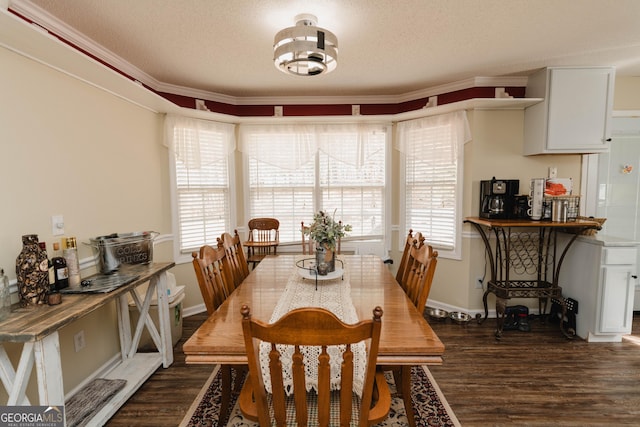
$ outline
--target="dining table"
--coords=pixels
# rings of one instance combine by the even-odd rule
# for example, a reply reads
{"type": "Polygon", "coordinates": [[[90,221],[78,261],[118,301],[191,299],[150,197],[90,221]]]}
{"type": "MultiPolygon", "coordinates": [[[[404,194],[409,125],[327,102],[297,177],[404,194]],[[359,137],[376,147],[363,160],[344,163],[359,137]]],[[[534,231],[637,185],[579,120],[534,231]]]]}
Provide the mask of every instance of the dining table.
{"type": "MultiPolygon", "coordinates": [[[[374,307],[379,306],[383,309],[382,324],[377,363],[381,366],[399,366],[405,368],[417,365],[441,365],[445,347],[420,311],[413,305],[380,257],[373,255],[338,255],[339,264],[345,273],[328,281],[311,277],[308,269],[302,268],[306,256],[297,254],[268,255],[231,294],[217,310],[211,314],[183,345],[186,364],[247,365],[247,358],[243,336],[241,308],[245,304],[250,307],[253,318],[270,322],[276,309],[282,310],[283,294],[290,293],[292,280],[307,293],[322,292],[327,283],[337,283],[348,291],[344,297],[350,297],[358,321],[372,318],[374,307]]],[[[229,389],[222,393],[230,393],[229,389]]]]}

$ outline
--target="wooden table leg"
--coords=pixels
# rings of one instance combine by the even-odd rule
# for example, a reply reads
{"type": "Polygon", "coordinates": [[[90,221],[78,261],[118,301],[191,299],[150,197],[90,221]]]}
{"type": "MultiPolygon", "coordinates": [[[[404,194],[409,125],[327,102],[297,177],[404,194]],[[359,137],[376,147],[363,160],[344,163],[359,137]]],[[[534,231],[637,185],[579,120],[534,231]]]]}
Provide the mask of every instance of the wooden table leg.
{"type": "Polygon", "coordinates": [[[227,421],[229,418],[231,409],[230,404],[232,390],[232,386],[231,365],[226,365],[224,364],[220,366],[221,380],[221,406],[220,410],[219,415],[218,425],[226,425],[227,421]]]}
{"type": "Polygon", "coordinates": [[[404,402],[405,410],[410,427],[415,427],[415,419],[412,404],[411,382],[412,378],[411,373],[412,367],[404,364],[401,368],[401,383],[399,386],[401,387],[402,397],[404,402]]]}
{"type": "Polygon", "coordinates": [[[54,331],[42,339],[35,342],[34,347],[34,358],[36,367],[39,397],[39,401],[40,405],[55,406],[63,406],[65,402],[64,395],[62,371],[58,332],[54,331]]]}
{"type": "Polygon", "coordinates": [[[56,331],[37,341],[24,343],[20,359],[15,372],[3,346],[0,344],[0,378],[8,394],[8,400],[6,405],[30,405],[30,401],[26,396],[26,389],[34,364],[36,369],[39,400],[39,405],[56,406],[64,406],[64,393],[58,332],[56,331]]]}

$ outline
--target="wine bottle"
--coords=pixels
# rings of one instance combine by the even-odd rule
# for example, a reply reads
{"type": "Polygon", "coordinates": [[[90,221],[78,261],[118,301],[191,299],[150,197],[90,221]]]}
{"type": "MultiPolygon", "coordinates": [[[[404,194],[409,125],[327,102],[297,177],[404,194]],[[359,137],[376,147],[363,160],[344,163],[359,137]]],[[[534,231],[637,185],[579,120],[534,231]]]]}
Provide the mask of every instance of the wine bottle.
{"type": "Polygon", "coordinates": [[[68,271],[66,260],[64,257],[60,256],[59,249],[59,243],[53,243],[54,255],[55,255],[51,260],[54,267],[54,288],[58,291],[65,288],[69,286],[68,271]]]}

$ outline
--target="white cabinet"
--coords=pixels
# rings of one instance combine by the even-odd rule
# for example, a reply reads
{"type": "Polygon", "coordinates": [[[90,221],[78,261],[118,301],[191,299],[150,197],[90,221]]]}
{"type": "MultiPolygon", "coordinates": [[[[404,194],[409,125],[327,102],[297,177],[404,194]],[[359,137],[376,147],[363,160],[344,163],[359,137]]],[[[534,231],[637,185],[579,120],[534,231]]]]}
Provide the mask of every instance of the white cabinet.
{"type": "Polygon", "coordinates": [[[543,102],[526,108],[524,128],[524,155],[575,153],[592,153],[608,151],[609,123],[611,117],[615,71],[614,67],[554,67],[542,70],[529,77],[526,92],[526,97],[544,98],[543,102]]]}
{"type": "MultiPolygon", "coordinates": [[[[563,289],[563,296],[578,300],[578,311],[576,315],[576,331],[577,335],[591,342],[620,342],[623,335],[631,332],[633,313],[634,294],[637,271],[637,242],[603,236],[579,237],[566,256],[560,276],[560,285],[563,289]]],[[[572,236],[564,235],[561,240],[567,240],[572,236]]]]}
{"type": "Polygon", "coordinates": [[[635,284],[631,277],[635,273],[629,266],[603,266],[601,273],[601,285],[599,291],[599,302],[598,304],[601,308],[597,322],[596,331],[601,334],[612,333],[630,333],[631,329],[635,284]]]}

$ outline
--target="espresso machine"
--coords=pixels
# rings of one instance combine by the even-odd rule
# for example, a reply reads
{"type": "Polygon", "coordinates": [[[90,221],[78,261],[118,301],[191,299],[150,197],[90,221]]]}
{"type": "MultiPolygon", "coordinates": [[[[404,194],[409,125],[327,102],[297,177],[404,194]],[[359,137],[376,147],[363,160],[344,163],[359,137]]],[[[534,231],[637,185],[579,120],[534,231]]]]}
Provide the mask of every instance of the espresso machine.
{"type": "Polygon", "coordinates": [[[497,179],[494,177],[490,180],[486,180],[480,181],[480,209],[479,216],[483,218],[494,219],[505,219],[516,218],[516,208],[515,203],[516,197],[519,191],[519,180],[513,180],[497,179]]]}

